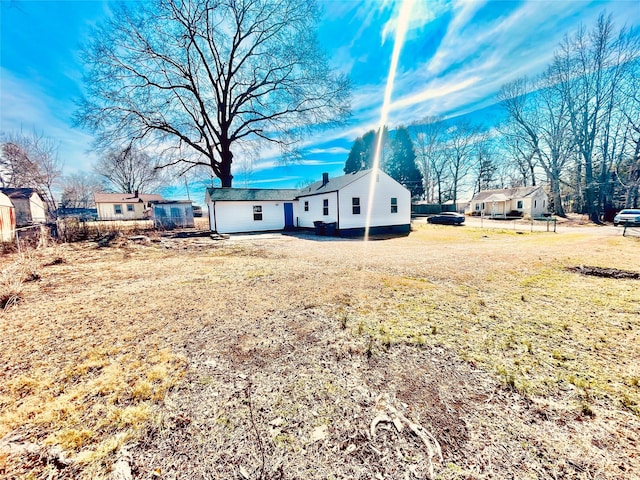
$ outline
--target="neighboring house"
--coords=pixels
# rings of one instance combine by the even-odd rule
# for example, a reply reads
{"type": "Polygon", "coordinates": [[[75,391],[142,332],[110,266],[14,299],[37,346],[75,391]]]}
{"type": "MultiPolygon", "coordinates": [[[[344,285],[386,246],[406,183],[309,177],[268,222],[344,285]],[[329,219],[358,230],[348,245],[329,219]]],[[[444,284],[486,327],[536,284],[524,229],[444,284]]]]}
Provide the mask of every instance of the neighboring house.
{"type": "Polygon", "coordinates": [[[520,187],[508,189],[488,190],[481,191],[472,198],[465,213],[473,215],[482,215],[494,217],[523,216],[527,215],[533,218],[540,217],[548,213],[549,202],[548,196],[542,187],[538,186],[532,186],[530,187],[520,187]]]}
{"type": "Polygon", "coordinates": [[[192,228],[195,226],[192,202],[188,200],[164,200],[160,201],[151,201],[152,215],[155,228],[165,229],[184,228],[192,228]]]}
{"type": "Polygon", "coordinates": [[[365,170],[330,179],[328,174],[324,172],[322,180],[299,190],[208,188],[206,198],[211,228],[219,233],[226,233],[283,230],[295,227],[313,229],[320,225],[327,226],[327,233],[336,231],[340,236],[363,234],[370,214],[370,233],[406,233],[410,232],[411,204],[410,191],[380,170],[365,170]]]}
{"type": "Polygon", "coordinates": [[[165,201],[161,195],[153,194],[140,194],[137,192],[133,194],[113,193],[93,193],[99,220],[143,220],[151,218],[151,208],[152,202],[165,201]]]}
{"type": "Polygon", "coordinates": [[[291,229],[295,226],[294,220],[296,213],[296,196],[299,190],[291,189],[247,189],[225,188],[208,188],[206,192],[206,203],[209,209],[209,218],[211,230],[221,233],[268,231],[291,229]]]}
{"type": "Polygon", "coordinates": [[[32,225],[46,222],[46,209],[44,201],[37,191],[31,188],[0,188],[0,192],[7,196],[13,205],[15,210],[15,222],[17,227],[32,225]]]}
{"type": "Polygon", "coordinates": [[[15,238],[15,230],[16,226],[15,217],[15,209],[10,199],[4,194],[0,192],[0,242],[12,242],[15,238]]]}

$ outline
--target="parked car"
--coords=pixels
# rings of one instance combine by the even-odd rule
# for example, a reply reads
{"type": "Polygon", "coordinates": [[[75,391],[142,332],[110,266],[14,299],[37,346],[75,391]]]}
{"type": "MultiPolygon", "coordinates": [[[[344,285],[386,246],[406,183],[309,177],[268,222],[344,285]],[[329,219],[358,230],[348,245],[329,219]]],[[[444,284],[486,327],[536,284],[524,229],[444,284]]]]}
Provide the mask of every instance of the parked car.
{"type": "Polygon", "coordinates": [[[203,211],[201,206],[196,205],[192,205],[193,215],[195,217],[202,217],[203,215],[203,211]]]}
{"type": "Polygon", "coordinates": [[[450,212],[445,212],[440,214],[431,216],[427,218],[427,223],[437,224],[454,225],[458,225],[462,224],[465,220],[464,215],[456,213],[450,212]]]}
{"type": "Polygon", "coordinates": [[[640,226],[640,209],[623,209],[615,215],[613,222],[614,226],[623,225],[627,225],[640,226]]]}

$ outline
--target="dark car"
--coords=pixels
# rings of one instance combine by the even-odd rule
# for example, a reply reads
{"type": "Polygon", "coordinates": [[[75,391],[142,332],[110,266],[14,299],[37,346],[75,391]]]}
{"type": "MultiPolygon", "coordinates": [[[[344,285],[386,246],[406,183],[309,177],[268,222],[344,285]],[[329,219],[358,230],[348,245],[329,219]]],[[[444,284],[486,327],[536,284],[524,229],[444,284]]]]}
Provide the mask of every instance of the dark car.
{"type": "Polygon", "coordinates": [[[454,225],[458,225],[462,224],[465,220],[464,215],[456,213],[450,212],[445,212],[440,214],[432,216],[427,218],[427,223],[437,224],[454,225]]]}

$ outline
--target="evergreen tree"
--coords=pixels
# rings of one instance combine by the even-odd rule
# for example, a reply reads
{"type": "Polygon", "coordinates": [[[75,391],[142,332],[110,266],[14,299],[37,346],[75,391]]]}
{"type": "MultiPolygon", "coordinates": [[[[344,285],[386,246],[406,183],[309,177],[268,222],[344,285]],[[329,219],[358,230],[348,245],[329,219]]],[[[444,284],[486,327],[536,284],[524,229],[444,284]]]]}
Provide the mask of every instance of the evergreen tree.
{"type": "Polygon", "coordinates": [[[353,144],[350,152],[345,163],[344,172],[345,174],[354,173],[359,171],[363,169],[363,164],[365,153],[365,149],[363,139],[362,137],[358,137],[353,144]]]}
{"type": "MultiPolygon", "coordinates": [[[[347,159],[345,163],[344,172],[346,174],[368,169],[372,168],[374,159],[377,140],[377,135],[375,130],[371,130],[355,140],[347,159]]],[[[383,150],[388,141],[388,127],[384,126],[382,131],[383,139],[383,150]]],[[[382,165],[384,156],[382,153],[380,162],[382,165]]]]}
{"type": "Polygon", "coordinates": [[[391,154],[384,167],[385,171],[393,178],[411,191],[412,197],[419,197],[423,195],[424,191],[422,180],[422,175],[416,164],[416,156],[413,143],[408,131],[405,127],[401,126],[396,129],[395,135],[391,143],[391,154]]]}

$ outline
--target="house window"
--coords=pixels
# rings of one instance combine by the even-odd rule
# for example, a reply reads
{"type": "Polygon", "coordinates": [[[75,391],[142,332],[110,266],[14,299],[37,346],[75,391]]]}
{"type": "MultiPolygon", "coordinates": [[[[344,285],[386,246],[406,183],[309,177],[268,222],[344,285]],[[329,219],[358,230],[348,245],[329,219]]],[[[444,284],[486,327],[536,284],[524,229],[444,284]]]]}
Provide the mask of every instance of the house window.
{"type": "Polygon", "coordinates": [[[361,213],[360,204],[360,198],[358,197],[352,197],[352,214],[357,215],[359,215],[361,213]]]}
{"type": "Polygon", "coordinates": [[[127,204],[127,212],[134,212],[134,205],[132,204],[127,204]]]}
{"type": "Polygon", "coordinates": [[[254,205],[253,208],[253,217],[254,221],[262,221],[263,218],[262,213],[262,206],[260,205],[254,205]]]}
{"type": "Polygon", "coordinates": [[[324,199],[323,202],[323,214],[324,216],[328,216],[329,214],[329,201],[328,199],[324,199]]]}
{"type": "Polygon", "coordinates": [[[534,200],[534,208],[537,208],[537,200],[534,200]]]}
{"type": "Polygon", "coordinates": [[[546,200],[543,199],[543,208],[546,208],[546,200]]]}
{"type": "Polygon", "coordinates": [[[518,200],[517,203],[517,207],[518,209],[522,209],[523,207],[523,202],[522,200],[518,200]]]}
{"type": "Polygon", "coordinates": [[[392,197],[391,200],[391,207],[390,212],[393,213],[397,213],[398,210],[397,199],[396,197],[392,197]]]}
{"type": "Polygon", "coordinates": [[[483,201],[481,204],[481,209],[484,210],[485,208],[485,204],[483,201]]]}
{"type": "Polygon", "coordinates": [[[479,203],[475,203],[475,210],[478,211],[480,210],[480,205],[479,203]]]}
{"type": "Polygon", "coordinates": [[[114,204],[114,212],[117,216],[118,215],[123,213],[122,209],[122,205],[120,204],[114,204]]]}
{"type": "Polygon", "coordinates": [[[307,212],[309,211],[309,201],[305,201],[304,204],[304,211],[307,212]]]}

